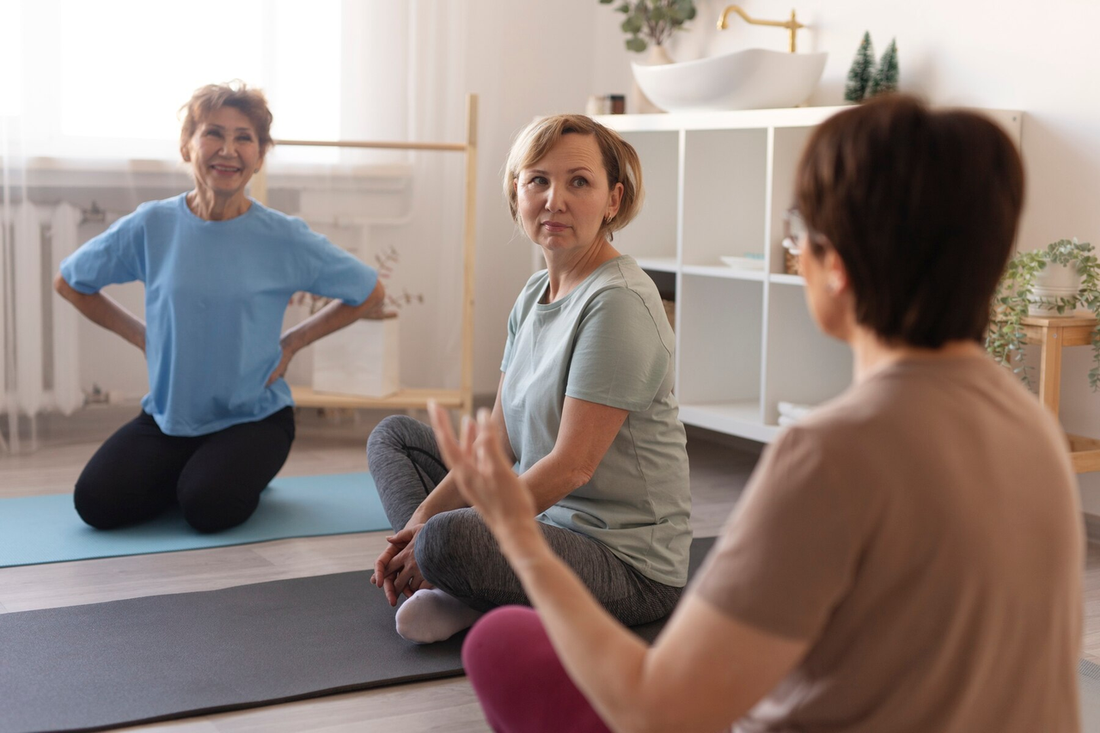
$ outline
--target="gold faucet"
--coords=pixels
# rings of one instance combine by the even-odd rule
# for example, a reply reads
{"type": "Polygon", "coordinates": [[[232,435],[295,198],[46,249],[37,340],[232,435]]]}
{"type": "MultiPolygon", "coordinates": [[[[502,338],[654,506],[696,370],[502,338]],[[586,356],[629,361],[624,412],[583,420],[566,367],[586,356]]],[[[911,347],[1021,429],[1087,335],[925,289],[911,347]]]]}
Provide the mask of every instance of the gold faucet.
{"type": "Polygon", "coordinates": [[[789,21],[770,21],[753,19],[737,5],[729,5],[722,12],[717,25],[718,30],[725,30],[727,26],[727,17],[731,11],[735,12],[750,24],[786,28],[789,32],[789,49],[792,54],[796,52],[796,30],[807,27],[798,22],[793,9],[789,21]]]}

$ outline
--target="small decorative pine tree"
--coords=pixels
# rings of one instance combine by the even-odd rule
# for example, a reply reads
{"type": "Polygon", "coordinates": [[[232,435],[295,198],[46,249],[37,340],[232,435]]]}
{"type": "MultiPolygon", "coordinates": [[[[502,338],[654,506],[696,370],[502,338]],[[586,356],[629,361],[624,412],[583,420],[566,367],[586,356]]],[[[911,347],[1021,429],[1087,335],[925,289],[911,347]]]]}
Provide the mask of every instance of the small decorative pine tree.
{"type": "Polygon", "coordinates": [[[872,42],[869,32],[865,33],[854,58],[848,74],[844,97],[846,101],[859,102],[866,96],[874,70],[874,62],[872,42]]]}
{"type": "Polygon", "coordinates": [[[873,76],[867,97],[898,91],[899,69],[896,42],[893,38],[880,60],[878,67],[873,76]]]}

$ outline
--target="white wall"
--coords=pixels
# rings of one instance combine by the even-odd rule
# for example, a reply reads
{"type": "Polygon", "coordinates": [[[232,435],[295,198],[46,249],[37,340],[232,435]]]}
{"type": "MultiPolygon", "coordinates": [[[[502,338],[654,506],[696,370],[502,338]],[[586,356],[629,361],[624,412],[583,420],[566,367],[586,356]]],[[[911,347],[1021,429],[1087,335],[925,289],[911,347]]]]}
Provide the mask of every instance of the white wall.
{"type": "MultiPolygon", "coordinates": [[[[840,104],[848,66],[865,30],[870,30],[878,55],[895,36],[899,51],[902,90],[919,94],[934,103],[1024,110],[1023,155],[1028,176],[1028,195],[1018,243],[1021,249],[1037,248],[1062,237],[1077,237],[1100,247],[1100,68],[1096,51],[1096,28],[1100,27],[1100,4],[1089,0],[1053,0],[1040,4],[986,0],[926,0],[922,2],[883,2],[879,0],[851,0],[841,3],[816,0],[794,2],[800,19],[813,29],[799,32],[799,50],[827,51],[830,56],[822,81],[810,104],[840,104]]],[[[679,34],[671,50],[674,58],[682,60],[754,46],[785,50],[785,32],[774,28],[754,28],[731,16],[729,29],[720,33],[713,27],[724,3],[696,0],[701,13],[692,31],[679,34]]],[[[1089,392],[1086,379],[1091,353],[1084,347],[1066,351],[1063,373],[1061,415],[1069,431],[1100,437],[1100,395],[1089,392]]],[[[622,34],[617,27],[619,15],[601,6],[607,17],[596,18],[593,42],[597,67],[587,78],[624,89],[628,86],[627,53],[620,51],[622,34]]],[[[748,0],[740,5],[753,17],[782,20],[792,5],[748,0]]],[[[1080,476],[1085,511],[1100,513],[1100,473],[1080,476]]]]}

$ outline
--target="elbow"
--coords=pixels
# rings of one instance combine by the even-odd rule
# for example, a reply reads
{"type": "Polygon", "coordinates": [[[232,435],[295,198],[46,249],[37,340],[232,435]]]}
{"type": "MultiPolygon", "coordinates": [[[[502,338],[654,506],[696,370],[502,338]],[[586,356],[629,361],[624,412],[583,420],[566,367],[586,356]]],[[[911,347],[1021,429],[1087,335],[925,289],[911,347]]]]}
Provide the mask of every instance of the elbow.
{"type": "Polygon", "coordinates": [[[374,288],[364,303],[368,308],[373,307],[383,302],[386,295],[386,291],[382,282],[381,279],[378,279],[374,288]]]}
{"type": "Polygon", "coordinates": [[[71,300],[71,294],[74,292],[72,288],[59,271],[55,276],[53,282],[54,290],[60,295],[67,300],[71,300]]]}
{"type": "Polygon", "coordinates": [[[377,317],[372,312],[380,308],[386,296],[386,292],[381,280],[378,280],[374,288],[365,300],[358,305],[354,307],[354,311],[355,317],[359,319],[377,317]]]}
{"type": "Polygon", "coordinates": [[[568,472],[569,480],[568,488],[570,493],[571,492],[584,486],[591,480],[595,469],[585,465],[579,465],[574,467],[568,472]]]}

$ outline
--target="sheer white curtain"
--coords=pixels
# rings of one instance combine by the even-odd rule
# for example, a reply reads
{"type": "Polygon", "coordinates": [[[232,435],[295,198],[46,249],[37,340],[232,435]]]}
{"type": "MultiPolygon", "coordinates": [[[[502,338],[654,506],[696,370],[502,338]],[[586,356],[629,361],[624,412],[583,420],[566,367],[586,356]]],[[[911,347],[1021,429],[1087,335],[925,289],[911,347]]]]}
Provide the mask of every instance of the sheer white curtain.
{"type": "MultiPolygon", "coordinates": [[[[466,68],[469,6],[465,0],[410,0],[398,2],[344,0],[341,137],[364,140],[464,141],[466,99],[468,88],[466,68]]],[[[388,289],[397,294],[423,294],[425,302],[402,310],[402,376],[408,386],[458,386],[461,334],[458,316],[461,308],[464,165],[461,154],[449,152],[343,151],[343,161],[357,163],[410,163],[413,173],[407,226],[372,231],[376,249],[396,248],[401,259],[388,289]]]]}
{"type": "MultiPolygon", "coordinates": [[[[282,138],[416,140],[461,140],[464,132],[466,2],[439,0],[190,0],[183,5],[142,0],[0,0],[0,259],[0,412],[6,413],[0,437],[14,431],[14,416],[77,408],[92,388],[133,398],[145,390],[143,360],[72,316],[69,307],[54,295],[49,282],[60,258],[138,203],[187,189],[190,183],[178,159],[178,108],[199,85],[238,78],[265,90],[275,115],[274,135],[282,138]]],[[[400,248],[403,257],[389,289],[425,294],[425,304],[409,309],[405,337],[411,384],[457,382],[458,332],[448,318],[456,312],[461,284],[462,166],[456,153],[369,155],[335,149],[280,150],[280,161],[354,171],[365,165],[400,162],[413,173],[407,193],[410,225],[377,233],[378,243],[400,248]]],[[[124,292],[118,297],[140,314],[140,291],[124,292]]]]}

